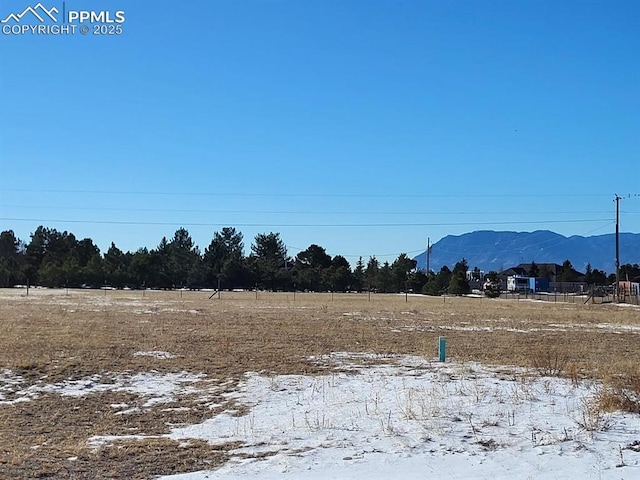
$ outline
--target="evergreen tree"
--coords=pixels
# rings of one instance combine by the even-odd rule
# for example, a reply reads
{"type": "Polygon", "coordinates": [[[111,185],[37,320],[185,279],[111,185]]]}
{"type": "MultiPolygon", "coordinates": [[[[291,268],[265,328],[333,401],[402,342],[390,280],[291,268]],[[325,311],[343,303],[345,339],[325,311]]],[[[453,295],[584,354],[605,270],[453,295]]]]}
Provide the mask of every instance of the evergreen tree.
{"type": "Polygon", "coordinates": [[[203,259],[205,268],[205,274],[209,285],[217,287],[219,277],[222,288],[234,288],[247,286],[247,276],[244,263],[244,253],[243,234],[232,227],[224,227],[221,232],[215,232],[212,240],[208,248],[206,248],[203,259]]]}
{"type": "Polygon", "coordinates": [[[560,279],[561,282],[576,282],[578,279],[578,274],[574,269],[570,261],[568,259],[563,262],[562,271],[560,279]]]}
{"type": "Polygon", "coordinates": [[[112,242],[110,247],[104,255],[103,265],[104,267],[104,279],[98,279],[99,285],[102,280],[106,280],[108,284],[117,288],[123,288],[128,282],[129,275],[127,258],[123,252],[112,242]]]}
{"type": "Polygon", "coordinates": [[[198,263],[202,261],[199,249],[194,243],[188,231],[184,228],[180,228],[175,232],[172,240],[167,244],[168,258],[168,273],[173,285],[181,287],[189,286],[189,280],[193,271],[198,268],[198,263]]]}
{"type": "Polygon", "coordinates": [[[451,279],[452,272],[445,264],[437,274],[430,272],[426,283],[423,288],[423,293],[435,296],[441,295],[447,293],[451,279]]]}
{"type": "Polygon", "coordinates": [[[248,260],[255,281],[262,288],[273,290],[290,288],[292,280],[288,270],[290,260],[287,255],[287,249],[279,233],[272,233],[267,234],[259,234],[254,238],[254,242],[251,247],[252,253],[248,260]]]}
{"type": "Polygon", "coordinates": [[[412,273],[416,268],[417,262],[414,260],[409,258],[405,253],[401,253],[391,266],[391,274],[392,280],[391,289],[395,292],[405,292],[409,287],[409,279],[412,273]]]}
{"type": "Polygon", "coordinates": [[[392,285],[393,281],[391,272],[391,268],[388,261],[385,261],[381,268],[379,269],[378,278],[378,289],[383,293],[387,293],[391,292],[393,287],[392,285]]]}
{"type": "Polygon", "coordinates": [[[128,277],[131,281],[133,286],[141,288],[147,288],[154,287],[159,285],[154,284],[154,273],[152,267],[152,258],[150,252],[145,248],[141,248],[132,254],[128,267],[128,277]]]}
{"type": "Polygon", "coordinates": [[[591,284],[596,285],[603,286],[608,284],[607,277],[606,273],[597,269],[594,269],[591,274],[591,284]]]}
{"type": "Polygon", "coordinates": [[[51,231],[43,226],[38,226],[36,230],[31,235],[31,239],[26,248],[25,255],[26,264],[25,273],[28,281],[32,284],[38,284],[39,280],[38,275],[46,254],[51,231]]]}
{"type": "Polygon", "coordinates": [[[157,247],[149,252],[148,268],[147,272],[146,287],[169,289],[174,287],[175,281],[172,277],[170,267],[170,250],[169,243],[166,237],[163,237],[157,247]]]}
{"type": "Polygon", "coordinates": [[[207,272],[204,264],[201,257],[198,257],[193,263],[187,274],[186,285],[189,289],[199,289],[205,287],[207,284],[207,272]]]}
{"type": "Polygon", "coordinates": [[[86,271],[87,265],[92,264],[91,271],[94,273],[99,262],[99,250],[90,239],[77,240],[73,233],[59,231],[39,226],[32,235],[30,243],[26,247],[25,255],[27,265],[25,270],[26,276],[31,282],[51,287],[78,286],[85,282],[86,271]]]}
{"type": "Polygon", "coordinates": [[[418,292],[418,293],[422,292],[427,282],[429,277],[424,270],[417,269],[412,272],[409,277],[408,282],[408,287],[409,291],[418,292]]]}
{"type": "Polygon", "coordinates": [[[305,290],[318,291],[325,291],[331,288],[328,271],[332,264],[332,259],[326,252],[324,248],[312,243],[307,249],[300,252],[296,257],[294,266],[298,287],[305,290]]]}
{"type": "Polygon", "coordinates": [[[92,256],[86,265],[82,270],[81,275],[81,284],[87,285],[92,287],[96,287],[100,285],[103,279],[105,278],[103,261],[99,254],[95,256],[92,256]]]}
{"type": "Polygon", "coordinates": [[[0,233],[0,287],[11,287],[23,281],[24,281],[24,268],[25,264],[24,251],[25,245],[17,238],[12,230],[8,230],[0,233]]]}
{"type": "Polygon", "coordinates": [[[584,281],[589,285],[592,285],[594,280],[593,277],[593,271],[590,263],[587,263],[585,270],[585,277],[584,281]]]}
{"type": "Polygon", "coordinates": [[[449,293],[456,295],[461,295],[466,294],[470,292],[470,287],[467,278],[468,265],[466,259],[463,258],[460,262],[456,263],[453,270],[449,284],[449,293]]]}
{"type": "Polygon", "coordinates": [[[486,297],[492,298],[496,298],[500,296],[501,290],[500,279],[499,281],[498,273],[494,271],[490,271],[487,275],[485,280],[484,287],[484,292],[486,297]]]}
{"type": "Polygon", "coordinates": [[[533,260],[529,268],[529,272],[528,273],[529,277],[539,277],[539,270],[537,265],[533,260]]]}
{"type": "Polygon", "coordinates": [[[625,281],[634,279],[640,276],[640,265],[636,264],[625,264],[620,266],[619,273],[620,271],[620,281],[625,281]]]}
{"type": "Polygon", "coordinates": [[[375,256],[371,256],[368,261],[366,268],[364,272],[364,285],[366,289],[370,291],[374,291],[378,289],[378,277],[380,268],[379,263],[375,256]]]}
{"type": "Polygon", "coordinates": [[[352,288],[359,293],[364,289],[365,281],[365,272],[364,263],[362,257],[359,258],[356,264],[356,267],[353,272],[353,281],[352,288]]]}
{"type": "Polygon", "coordinates": [[[351,289],[351,286],[353,279],[349,263],[346,258],[340,255],[337,255],[332,258],[330,268],[327,270],[329,274],[328,276],[327,283],[332,291],[340,291],[345,292],[351,289]]]}

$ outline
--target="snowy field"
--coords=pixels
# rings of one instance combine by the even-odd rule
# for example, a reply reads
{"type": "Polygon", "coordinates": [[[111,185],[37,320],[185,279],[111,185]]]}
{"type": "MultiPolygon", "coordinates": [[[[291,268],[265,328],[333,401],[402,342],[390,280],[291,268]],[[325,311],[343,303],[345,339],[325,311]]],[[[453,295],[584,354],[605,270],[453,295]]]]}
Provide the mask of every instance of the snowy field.
{"type": "Polygon", "coordinates": [[[30,294],[14,289],[0,292],[3,334],[0,338],[0,478],[219,480],[226,479],[429,479],[640,479],[640,380],[638,376],[640,319],[638,307],[452,298],[350,295],[226,292],[220,301],[203,292],[60,291],[35,288],[30,294]],[[449,358],[442,363],[435,360],[438,337],[447,336],[449,358]]]}
{"type": "MultiPolygon", "coordinates": [[[[162,477],[175,480],[228,479],[387,479],[395,477],[406,479],[490,479],[499,478],[536,479],[640,479],[640,415],[600,412],[594,400],[603,387],[595,381],[574,382],[556,377],[545,377],[525,369],[439,362],[415,356],[384,356],[342,353],[310,359],[320,364],[333,366],[333,372],[319,376],[291,375],[269,376],[248,372],[235,391],[223,394],[245,408],[242,413],[226,411],[199,424],[175,427],[161,436],[187,443],[196,438],[215,444],[242,443],[230,452],[231,460],[219,469],[162,477]]],[[[136,415],[142,409],[168,402],[183,394],[200,393],[204,401],[221,385],[207,384],[202,375],[149,373],[132,375],[116,374],[105,383],[103,377],[21,388],[21,378],[6,370],[0,373],[0,405],[36,399],[40,394],[54,392],[63,396],[84,396],[107,390],[132,392],[145,397],[146,401],[137,409],[125,403],[110,405],[122,415],[136,415]]],[[[133,438],[144,440],[145,435],[125,436],[100,436],[91,438],[88,445],[95,449],[133,438]]],[[[171,359],[171,352],[148,351],[136,355],[171,359]]]]}
{"type": "Polygon", "coordinates": [[[640,416],[628,414],[602,414],[594,407],[594,397],[601,386],[591,382],[574,385],[565,379],[531,376],[521,370],[490,369],[476,364],[442,364],[415,357],[399,357],[396,364],[358,365],[358,356],[338,355],[343,362],[338,368],[355,370],[317,377],[296,375],[271,377],[249,374],[237,397],[252,408],[244,417],[222,415],[200,424],[174,430],[170,436],[175,439],[201,438],[211,442],[238,440],[244,443],[229,463],[217,471],[178,475],[164,478],[188,480],[205,479],[273,479],[286,477],[300,479],[414,479],[435,478],[458,479],[506,478],[601,479],[640,479],[640,416]]]}

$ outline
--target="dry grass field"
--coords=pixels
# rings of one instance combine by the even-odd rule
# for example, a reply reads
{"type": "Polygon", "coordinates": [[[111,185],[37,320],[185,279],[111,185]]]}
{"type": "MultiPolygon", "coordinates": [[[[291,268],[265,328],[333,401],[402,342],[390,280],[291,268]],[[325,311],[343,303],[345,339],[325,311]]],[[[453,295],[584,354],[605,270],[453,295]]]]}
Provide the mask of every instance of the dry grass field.
{"type": "Polygon", "coordinates": [[[615,389],[622,386],[640,392],[640,309],[632,307],[468,298],[434,298],[421,296],[346,294],[239,293],[223,292],[221,298],[210,299],[208,292],[103,291],[31,289],[27,297],[25,290],[0,290],[0,478],[151,478],[156,475],[211,468],[224,463],[233,444],[213,446],[198,440],[185,445],[166,439],[120,441],[116,446],[93,447],[88,440],[95,435],[163,434],[172,426],[198,423],[226,409],[242,416],[242,407],[225,395],[246,372],[314,374],[330,367],[311,362],[308,357],[337,352],[419,355],[436,359],[438,336],[447,336],[448,359],[497,365],[526,367],[551,375],[602,379],[610,385],[609,408],[637,408],[637,404],[625,405],[615,389]],[[137,415],[119,415],[113,404],[142,405],[146,399],[129,391],[104,391],[84,396],[62,396],[41,386],[71,381],[111,383],[117,375],[158,374],[178,373],[205,374],[197,383],[200,390],[210,388],[211,394],[206,402],[186,390],[168,403],[146,405],[137,415]],[[30,401],[19,401],[29,387],[38,392],[30,401]],[[165,358],[144,352],[168,352],[165,358]],[[21,378],[19,388],[11,384],[10,379],[21,378]]]}

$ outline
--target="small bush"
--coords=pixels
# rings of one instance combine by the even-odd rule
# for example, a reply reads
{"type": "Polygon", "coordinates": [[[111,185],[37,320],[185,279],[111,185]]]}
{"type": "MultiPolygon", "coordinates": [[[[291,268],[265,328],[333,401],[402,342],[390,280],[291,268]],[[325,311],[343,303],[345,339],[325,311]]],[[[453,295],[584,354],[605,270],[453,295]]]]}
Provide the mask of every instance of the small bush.
{"type": "Polygon", "coordinates": [[[546,351],[538,353],[532,360],[533,367],[539,371],[542,376],[561,376],[563,372],[569,363],[569,359],[567,355],[561,355],[557,352],[546,351]]]}
{"type": "Polygon", "coordinates": [[[621,411],[633,413],[640,413],[640,376],[636,375],[629,375],[618,377],[611,381],[609,386],[602,391],[598,397],[598,403],[603,410],[608,411],[621,411]]]}
{"type": "Polygon", "coordinates": [[[604,411],[597,400],[595,402],[592,398],[591,400],[583,400],[582,410],[580,417],[575,419],[577,425],[586,431],[591,432],[606,431],[612,426],[604,411]]]}
{"type": "Polygon", "coordinates": [[[486,297],[491,298],[496,298],[500,296],[501,292],[500,286],[496,284],[492,283],[487,283],[485,286],[484,293],[486,297]]]}

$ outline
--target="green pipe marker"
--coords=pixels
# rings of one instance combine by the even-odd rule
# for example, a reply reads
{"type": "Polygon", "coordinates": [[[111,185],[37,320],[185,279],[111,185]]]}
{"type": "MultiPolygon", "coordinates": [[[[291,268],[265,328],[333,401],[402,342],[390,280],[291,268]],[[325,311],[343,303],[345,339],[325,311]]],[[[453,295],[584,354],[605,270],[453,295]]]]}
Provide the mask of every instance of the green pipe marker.
{"type": "Polygon", "coordinates": [[[445,362],[446,358],[446,337],[441,336],[440,338],[439,336],[439,361],[441,362],[445,362]]]}

